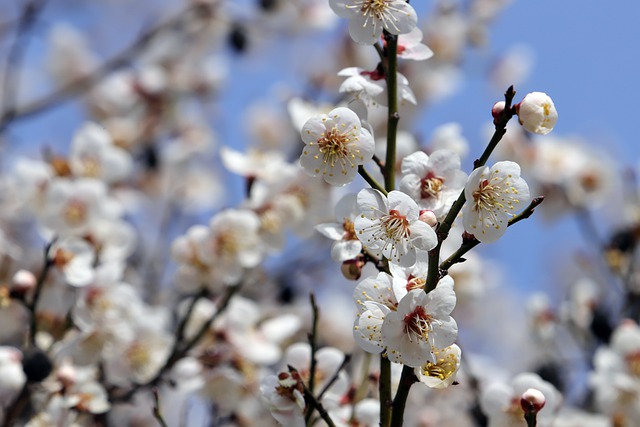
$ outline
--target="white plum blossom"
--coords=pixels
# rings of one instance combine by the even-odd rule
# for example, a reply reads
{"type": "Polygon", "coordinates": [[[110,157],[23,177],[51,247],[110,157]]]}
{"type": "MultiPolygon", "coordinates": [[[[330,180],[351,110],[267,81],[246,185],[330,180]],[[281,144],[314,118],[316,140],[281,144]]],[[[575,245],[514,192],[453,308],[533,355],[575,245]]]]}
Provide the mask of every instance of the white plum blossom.
{"type": "Polygon", "coordinates": [[[356,174],[359,166],[367,162],[374,156],[374,139],[367,129],[362,128],[360,119],[355,112],[347,108],[340,107],[333,110],[327,115],[322,114],[309,119],[302,128],[301,135],[306,145],[299,161],[306,173],[312,176],[322,175],[323,179],[331,185],[342,186],[352,181],[356,174]]]}
{"type": "Polygon", "coordinates": [[[404,158],[402,162],[402,178],[399,185],[400,190],[412,197],[417,202],[421,209],[433,211],[438,219],[443,219],[454,202],[458,197],[465,185],[467,177],[460,167],[460,159],[455,152],[447,150],[438,150],[429,155],[421,151],[416,152],[404,158]]]}
{"type": "Polygon", "coordinates": [[[465,189],[466,203],[463,208],[463,222],[465,230],[476,237],[481,243],[488,243],[495,242],[505,233],[509,220],[519,208],[524,208],[520,202],[527,202],[530,196],[528,186],[524,179],[520,177],[520,168],[517,163],[509,161],[497,162],[492,168],[485,166],[475,169],[469,177],[465,189]]]}
{"type": "Polygon", "coordinates": [[[391,276],[384,272],[380,272],[376,277],[368,277],[362,280],[356,287],[353,294],[353,298],[358,307],[358,313],[354,325],[354,338],[357,344],[364,350],[370,353],[379,353],[383,351],[385,347],[382,340],[381,329],[385,317],[389,312],[397,309],[398,299],[395,294],[391,276]]]}
{"type": "Polygon", "coordinates": [[[546,93],[540,92],[533,92],[527,94],[520,103],[516,105],[516,109],[520,123],[527,131],[538,134],[545,135],[551,132],[556,123],[558,117],[558,113],[552,100],[546,93]]]}
{"type": "Polygon", "coordinates": [[[277,376],[273,375],[266,376],[261,382],[260,391],[265,405],[270,411],[273,417],[281,424],[285,426],[298,427],[306,426],[303,412],[305,408],[304,391],[300,377],[297,373],[281,372],[277,376]]]}
{"type": "Polygon", "coordinates": [[[404,193],[397,191],[390,191],[387,197],[377,190],[366,188],[358,193],[357,204],[360,214],[355,220],[354,226],[358,237],[366,250],[379,257],[383,256],[392,262],[408,267],[416,263],[418,251],[429,251],[437,245],[437,237],[434,230],[427,224],[419,220],[420,209],[414,200],[404,193]]]}
{"type": "Polygon", "coordinates": [[[417,26],[417,15],[413,7],[403,0],[330,0],[329,3],[332,9],[338,16],[350,19],[349,26],[349,33],[355,42],[365,45],[372,45],[380,39],[383,29],[393,34],[407,34],[417,26]]]}
{"type": "Polygon", "coordinates": [[[382,339],[387,348],[387,355],[392,362],[405,364],[412,367],[421,367],[428,361],[436,365],[437,359],[433,349],[443,349],[453,344],[457,336],[458,328],[456,322],[450,315],[455,306],[456,300],[453,281],[449,276],[445,276],[431,292],[425,293],[423,289],[415,289],[410,291],[400,301],[396,311],[392,311],[387,314],[382,325],[382,339]]]}
{"type": "Polygon", "coordinates": [[[334,240],[331,250],[332,259],[338,262],[342,262],[356,258],[360,253],[362,249],[362,244],[356,235],[354,227],[354,220],[357,215],[356,204],[356,194],[346,194],[337,204],[335,209],[336,219],[339,221],[335,223],[326,223],[317,225],[315,229],[328,238],[334,240]]]}
{"type": "Polygon", "coordinates": [[[121,180],[129,175],[132,169],[133,163],[129,153],[113,144],[112,136],[102,127],[94,123],[87,123],[75,134],[71,147],[69,165],[73,175],[99,179],[107,183],[112,183],[121,180]]]}
{"type": "MultiPolygon", "coordinates": [[[[345,81],[339,86],[339,92],[351,94],[354,98],[362,101],[368,107],[387,106],[387,97],[385,77],[384,72],[379,67],[373,71],[368,71],[358,67],[348,67],[338,72],[338,76],[347,77],[345,81]]],[[[402,73],[397,73],[398,101],[402,103],[406,101],[414,105],[417,105],[417,100],[409,85],[408,79],[402,73]]]]}
{"type": "Polygon", "coordinates": [[[108,199],[106,185],[101,181],[85,178],[73,181],[66,179],[56,179],[51,181],[45,195],[43,210],[40,214],[44,225],[58,235],[74,235],[78,236],[88,233],[102,213],[104,206],[108,199]]]}
{"type": "Polygon", "coordinates": [[[26,380],[26,376],[23,370],[22,364],[23,354],[19,349],[9,346],[0,346],[0,402],[4,405],[9,405],[10,401],[22,388],[26,380]]]}
{"type": "Polygon", "coordinates": [[[421,366],[415,368],[415,373],[420,382],[431,388],[439,389],[446,388],[454,382],[461,363],[461,349],[455,344],[443,349],[434,349],[433,353],[435,357],[435,362],[428,361],[421,366]]]}
{"type": "Polygon", "coordinates": [[[95,250],[88,242],[83,239],[76,237],[67,237],[62,240],[56,241],[52,244],[48,254],[51,264],[62,272],[66,280],[70,285],[78,287],[87,285],[94,279],[94,270],[93,265],[95,258],[95,250]]]}
{"type": "Polygon", "coordinates": [[[252,268],[256,266],[262,261],[264,249],[258,234],[260,222],[256,214],[250,210],[242,209],[229,209],[219,213],[211,219],[207,235],[196,243],[198,257],[209,267],[216,271],[221,281],[226,284],[235,284],[241,277],[245,268],[252,268]]]}
{"type": "Polygon", "coordinates": [[[399,35],[397,52],[399,58],[410,60],[419,61],[425,60],[430,58],[435,54],[429,47],[422,43],[423,32],[417,27],[408,33],[399,35]]]}

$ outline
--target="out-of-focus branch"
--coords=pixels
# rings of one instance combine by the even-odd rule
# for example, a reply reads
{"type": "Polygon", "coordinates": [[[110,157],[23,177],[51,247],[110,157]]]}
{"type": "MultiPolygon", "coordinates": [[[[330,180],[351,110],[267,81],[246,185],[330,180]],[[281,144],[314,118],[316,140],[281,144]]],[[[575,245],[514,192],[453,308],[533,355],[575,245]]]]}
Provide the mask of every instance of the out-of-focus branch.
{"type": "Polygon", "coordinates": [[[24,119],[43,112],[73,98],[92,88],[112,72],[132,62],[140,52],[144,50],[156,36],[165,31],[174,28],[190,15],[199,13],[201,9],[208,6],[202,5],[192,5],[165,22],[160,24],[144,33],[132,44],[119,54],[104,63],[97,69],[87,76],[68,83],[39,99],[22,106],[10,105],[5,105],[9,109],[4,109],[0,118],[0,132],[4,131],[13,122],[24,119]]]}
{"type": "Polygon", "coordinates": [[[47,0],[31,0],[25,5],[19,18],[16,24],[16,32],[14,40],[9,49],[5,65],[2,83],[2,103],[0,107],[0,111],[4,112],[13,111],[15,108],[17,93],[20,86],[20,78],[23,58],[28,46],[29,37],[28,33],[35,23],[47,0]]]}

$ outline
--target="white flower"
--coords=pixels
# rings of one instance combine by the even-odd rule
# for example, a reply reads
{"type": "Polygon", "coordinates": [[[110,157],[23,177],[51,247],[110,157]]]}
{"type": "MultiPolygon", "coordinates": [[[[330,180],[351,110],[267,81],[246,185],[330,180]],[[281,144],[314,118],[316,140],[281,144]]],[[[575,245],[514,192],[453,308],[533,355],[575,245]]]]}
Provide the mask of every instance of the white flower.
{"type": "Polygon", "coordinates": [[[463,222],[465,230],[476,237],[480,242],[489,243],[496,241],[505,233],[509,220],[521,203],[529,200],[529,189],[527,184],[520,176],[520,168],[517,163],[509,161],[497,162],[490,170],[487,166],[478,168],[472,172],[465,187],[465,194],[467,202],[463,209],[463,222]]]}
{"type": "Polygon", "coordinates": [[[451,206],[458,197],[465,185],[467,176],[460,168],[460,159],[455,152],[447,150],[439,150],[434,152],[429,156],[421,150],[403,158],[401,171],[403,175],[399,185],[400,190],[406,193],[416,200],[421,209],[432,210],[438,219],[443,219],[451,206]]]}
{"type": "Polygon", "coordinates": [[[332,259],[338,262],[342,262],[356,258],[361,251],[362,245],[355,232],[354,225],[354,220],[356,216],[356,194],[346,194],[337,204],[335,209],[336,213],[337,223],[328,223],[316,225],[316,230],[323,234],[327,238],[334,240],[331,250],[332,259]]]}
{"type": "Polygon", "coordinates": [[[73,181],[61,178],[51,181],[45,196],[45,203],[41,214],[44,225],[55,233],[62,235],[83,235],[90,231],[96,220],[101,216],[105,204],[108,200],[106,185],[101,181],[90,179],[80,179],[73,181]]]}
{"type": "Polygon", "coordinates": [[[415,10],[403,0],[330,0],[329,5],[338,16],[350,19],[349,26],[349,32],[353,40],[360,44],[372,45],[381,37],[383,28],[393,34],[404,34],[410,32],[417,24],[417,16],[415,10]]]}
{"type": "Polygon", "coordinates": [[[302,138],[306,145],[300,158],[300,162],[306,173],[312,176],[322,175],[325,181],[332,185],[341,186],[351,182],[357,173],[358,166],[364,164],[372,158],[374,153],[374,141],[372,135],[365,129],[361,127],[360,119],[351,109],[340,107],[333,110],[327,115],[322,114],[312,118],[305,123],[301,132],[302,138]]]}
{"type": "Polygon", "coordinates": [[[69,237],[62,240],[54,242],[49,251],[49,257],[54,266],[62,271],[66,280],[70,285],[78,287],[84,286],[88,284],[93,280],[95,272],[93,266],[95,255],[94,248],[84,240],[76,237],[69,237]]]}
{"type": "Polygon", "coordinates": [[[26,380],[26,376],[23,370],[22,363],[23,355],[19,349],[9,346],[0,346],[0,401],[4,404],[9,404],[10,400],[21,390],[26,380]]]}
{"type": "Polygon", "coordinates": [[[415,373],[419,381],[431,388],[441,389],[450,386],[454,381],[461,362],[461,349],[455,344],[443,349],[434,349],[433,352],[436,360],[435,362],[427,361],[424,365],[415,368],[415,373]]]}
{"type": "Polygon", "coordinates": [[[558,118],[558,114],[552,100],[546,93],[540,92],[533,92],[526,95],[521,102],[516,107],[520,123],[527,131],[538,134],[545,135],[551,132],[558,118]]]}
{"type": "Polygon", "coordinates": [[[416,27],[411,32],[398,36],[398,46],[397,51],[399,59],[400,58],[411,60],[420,61],[428,59],[432,57],[434,53],[429,47],[422,43],[423,34],[421,30],[416,27]]]}
{"type": "Polygon", "coordinates": [[[75,134],[71,147],[69,162],[71,170],[75,176],[82,176],[99,179],[107,183],[112,183],[121,180],[129,175],[132,170],[133,163],[129,153],[113,144],[112,137],[105,129],[94,123],[87,123],[75,134]]]}
{"type": "Polygon", "coordinates": [[[305,408],[305,404],[301,379],[295,374],[284,372],[280,372],[278,376],[272,375],[266,377],[261,381],[260,390],[264,402],[275,419],[284,426],[299,427],[305,426],[305,421],[303,412],[305,408]]]}
{"type": "MultiPolygon", "coordinates": [[[[339,88],[339,92],[352,94],[355,98],[361,100],[367,107],[372,106],[385,106],[387,103],[387,94],[386,89],[385,76],[381,70],[368,71],[358,67],[348,67],[338,72],[338,76],[347,77],[339,88]]],[[[414,94],[409,85],[408,79],[402,74],[397,73],[398,99],[399,103],[406,101],[416,106],[417,102],[414,94]]]]}
{"type": "Polygon", "coordinates": [[[438,284],[435,289],[427,294],[421,289],[415,289],[409,292],[398,304],[397,311],[393,311],[387,314],[382,325],[382,339],[387,348],[387,355],[392,362],[405,364],[414,367],[423,366],[427,361],[436,364],[437,360],[433,349],[443,349],[453,344],[457,336],[458,327],[456,322],[450,315],[456,303],[453,281],[449,276],[445,276],[438,284]]]}
{"type": "Polygon", "coordinates": [[[368,277],[362,280],[356,287],[353,294],[353,298],[358,306],[358,314],[354,323],[354,338],[357,344],[364,350],[370,353],[381,353],[384,349],[384,345],[382,340],[381,329],[385,316],[391,311],[397,310],[398,301],[392,283],[392,277],[385,272],[381,272],[375,277],[368,277]]]}
{"type": "Polygon", "coordinates": [[[354,225],[358,237],[361,241],[365,249],[371,252],[376,256],[384,256],[390,261],[407,267],[413,265],[417,258],[417,251],[429,251],[437,245],[437,237],[434,230],[430,226],[419,220],[419,209],[415,201],[405,194],[398,191],[390,191],[387,198],[377,190],[366,188],[359,192],[357,198],[358,211],[362,213],[356,219],[354,225]]]}
{"type": "Polygon", "coordinates": [[[243,209],[229,209],[219,213],[211,219],[209,233],[196,243],[199,259],[212,269],[216,271],[222,282],[229,285],[234,284],[241,278],[244,269],[256,267],[262,261],[264,248],[258,235],[260,221],[254,212],[243,209]]]}

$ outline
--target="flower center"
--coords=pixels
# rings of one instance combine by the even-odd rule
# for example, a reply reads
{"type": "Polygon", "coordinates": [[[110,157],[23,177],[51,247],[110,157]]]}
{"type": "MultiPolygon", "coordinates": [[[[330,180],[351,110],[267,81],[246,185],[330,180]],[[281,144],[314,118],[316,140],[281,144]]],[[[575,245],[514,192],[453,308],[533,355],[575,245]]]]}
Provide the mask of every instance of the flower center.
{"type": "Polygon", "coordinates": [[[421,197],[424,199],[433,198],[437,198],[439,193],[442,189],[443,185],[443,179],[435,176],[433,172],[429,172],[421,181],[421,197]]]}
{"type": "Polygon", "coordinates": [[[636,377],[640,377],[640,351],[637,351],[626,355],[625,359],[627,363],[628,370],[632,375],[636,377]]]}
{"type": "Polygon", "coordinates": [[[401,215],[398,210],[390,210],[388,215],[385,215],[380,218],[380,222],[382,226],[382,231],[387,240],[395,241],[396,243],[410,236],[409,223],[405,216],[401,215]]]}
{"type": "Polygon", "coordinates": [[[64,249],[58,248],[55,253],[53,259],[53,263],[59,268],[64,268],[68,263],[72,261],[75,255],[73,252],[64,249]]]}
{"type": "Polygon", "coordinates": [[[407,283],[405,287],[407,291],[408,292],[409,292],[415,289],[424,289],[425,283],[426,285],[426,280],[423,278],[419,277],[415,277],[412,275],[410,275],[407,280],[407,283]]]}
{"type": "Polygon", "coordinates": [[[86,204],[81,201],[77,200],[72,200],[68,202],[68,203],[64,212],[64,217],[67,223],[72,226],[78,226],[82,224],[86,221],[88,214],[88,209],[86,204]]]}
{"type": "Polygon", "coordinates": [[[426,340],[431,329],[431,324],[433,320],[432,316],[426,313],[424,307],[418,305],[414,310],[414,311],[404,316],[404,331],[408,336],[412,343],[414,338],[426,340]]]}
{"type": "Polygon", "coordinates": [[[361,4],[361,9],[362,13],[366,16],[368,14],[374,15],[378,19],[382,19],[388,7],[389,0],[364,0],[361,4]]]}
{"type": "Polygon", "coordinates": [[[422,371],[423,375],[438,378],[441,380],[445,380],[455,373],[457,368],[457,359],[455,355],[450,352],[442,357],[438,357],[441,352],[436,350],[434,353],[436,357],[436,362],[435,364],[429,361],[424,365],[422,367],[422,371]]]}
{"type": "Polygon", "coordinates": [[[343,223],[343,227],[344,231],[343,238],[345,240],[351,241],[352,240],[358,240],[357,236],[355,231],[354,224],[350,219],[345,219],[343,223]]]}
{"type": "Polygon", "coordinates": [[[90,156],[86,156],[81,159],[83,168],[83,172],[85,176],[96,178],[100,176],[101,172],[101,165],[99,161],[94,157],[90,156]]]}
{"type": "Polygon", "coordinates": [[[339,133],[335,125],[326,135],[318,140],[319,151],[323,154],[323,160],[326,165],[328,163],[332,168],[338,160],[343,163],[348,154],[347,144],[350,140],[347,135],[339,133]]]}
{"type": "Polygon", "coordinates": [[[500,191],[499,187],[490,185],[489,181],[485,179],[480,183],[480,187],[475,191],[473,193],[474,205],[474,209],[476,212],[483,211],[488,211],[494,209],[496,206],[500,208],[504,207],[503,205],[497,202],[497,197],[500,191]]]}
{"type": "Polygon", "coordinates": [[[298,390],[300,393],[304,393],[304,389],[300,375],[296,372],[286,373],[288,372],[282,372],[278,374],[278,386],[276,386],[276,392],[281,396],[286,397],[294,401],[297,399],[294,395],[294,390],[298,390]]]}
{"type": "Polygon", "coordinates": [[[225,259],[233,259],[236,255],[239,250],[239,243],[234,233],[228,232],[220,232],[215,238],[215,243],[216,253],[225,259]]]}

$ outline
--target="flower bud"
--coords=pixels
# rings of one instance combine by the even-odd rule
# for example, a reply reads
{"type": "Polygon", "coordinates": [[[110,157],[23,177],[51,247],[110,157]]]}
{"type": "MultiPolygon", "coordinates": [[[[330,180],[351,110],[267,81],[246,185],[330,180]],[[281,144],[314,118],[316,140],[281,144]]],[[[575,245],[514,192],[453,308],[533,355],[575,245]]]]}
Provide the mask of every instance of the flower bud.
{"type": "Polygon", "coordinates": [[[344,261],[341,266],[341,270],[344,277],[350,280],[357,280],[361,277],[362,269],[366,263],[360,254],[357,258],[350,260],[344,261]]]}
{"type": "Polygon", "coordinates": [[[504,110],[506,105],[505,101],[499,101],[494,104],[491,111],[492,116],[494,120],[495,125],[497,121],[504,110]]]}
{"type": "Polygon", "coordinates": [[[32,272],[25,270],[19,270],[14,274],[12,278],[11,285],[12,291],[19,293],[24,293],[34,288],[35,288],[37,279],[32,272]]]}
{"type": "Polygon", "coordinates": [[[518,115],[520,124],[528,131],[534,133],[544,135],[548,134],[553,128],[557,120],[558,116],[556,109],[552,100],[547,94],[540,92],[533,92],[526,95],[520,104],[516,105],[516,111],[518,115]]]}
{"type": "Polygon", "coordinates": [[[520,403],[522,408],[525,413],[536,413],[540,411],[544,406],[546,402],[545,396],[542,392],[538,390],[533,388],[529,388],[522,394],[520,403]]]}
{"type": "Polygon", "coordinates": [[[432,227],[436,226],[438,222],[436,216],[432,210],[421,210],[419,214],[419,220],[427,224],[432,227]]]}

